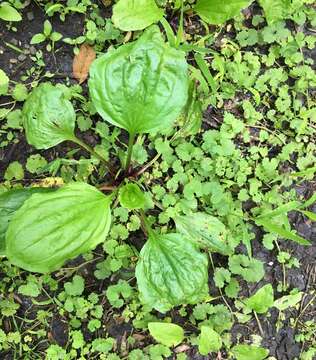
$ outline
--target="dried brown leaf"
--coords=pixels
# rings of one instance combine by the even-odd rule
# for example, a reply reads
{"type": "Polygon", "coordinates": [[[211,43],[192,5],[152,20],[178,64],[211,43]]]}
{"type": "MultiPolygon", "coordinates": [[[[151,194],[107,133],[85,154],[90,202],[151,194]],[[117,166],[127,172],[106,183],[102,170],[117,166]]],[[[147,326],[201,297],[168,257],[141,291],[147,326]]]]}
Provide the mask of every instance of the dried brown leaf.
{"type": "Polygon", "coordinates": [[[87,78],[88,77],[89,69],[96,56],[95,52],[93,48],[87,44],[82,44],[80,48],[79,53],[74,57],[73,64],[73,75],[79,82],[79,84],[83,83],[87,78]]]}

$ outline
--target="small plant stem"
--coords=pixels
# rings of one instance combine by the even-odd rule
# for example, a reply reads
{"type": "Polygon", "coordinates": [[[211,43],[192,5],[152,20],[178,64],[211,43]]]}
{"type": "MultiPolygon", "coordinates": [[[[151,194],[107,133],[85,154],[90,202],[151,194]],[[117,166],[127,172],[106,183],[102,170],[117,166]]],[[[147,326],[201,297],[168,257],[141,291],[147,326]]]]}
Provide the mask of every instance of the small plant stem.
{"type": "Polygon", "coordinates": [[[136,177],[137,177],[141,175],[142,174],[156,162],[162,154],[160,153],[158,154],[145,165],[133,176],[136,177]]]}
{"type": "Polygon", "coordinates": [[[139,212],[142,225],[143,230],[145,233],[145,235],[149,236],[153,231],[146,217],[145,213],[143,209],[140,209],[139,212]]]}
{"type": "Polygon", "coordinates": [[[254,315],[258,325],[259,331],[262,337],[264,337],[264,333],[262,328],[261,323],[255,310],[254,312],[253,310],[254,314],[254,315]]]}
{"type": "Polygon", "coordinates": [[[103,163],[105,164],[112,176],[113,174],[114,176],[114,171],[112,170],[110,165],[109,162],[100,155],[91,147],[82,141],[79,138],[75,137],[74,137],[70,140],[73,142],[77,144],[84,149],[97,158],[103,163]]]}
{"type": "MultiPolygon", "coordinates": [[[[220,293],[221,297],[225,303],[230,312],[232,317],[234,317],[234,313],[231,307],[224,296],[222,291],[221,288],[218,288],[218,289],[220,293]]],[[[213,271],[214,273],[215,271],[215,267],[211,253],[212,252],[208,252],[208,253],[211,263],[213,271]]]]}
{"type": "Polygon", "coordinates": [[[131,161],[133,151],[133,147],[135,138],[135,134],[131,133],[129,135],[128,147],[126,160],[125,169],[125,173],[128,173],[129,168],[131,161]]]}

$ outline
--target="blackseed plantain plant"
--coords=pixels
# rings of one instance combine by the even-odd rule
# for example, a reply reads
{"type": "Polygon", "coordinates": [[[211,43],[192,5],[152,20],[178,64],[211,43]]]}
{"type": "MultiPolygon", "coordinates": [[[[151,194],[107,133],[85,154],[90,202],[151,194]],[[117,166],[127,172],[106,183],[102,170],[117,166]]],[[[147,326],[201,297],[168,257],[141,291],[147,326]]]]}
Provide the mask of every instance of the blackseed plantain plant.
{"type": "MultiPolygon", "coordinates": [[[[111,226],[111,211],[118,204],[139,214],[147,240],[141,251],[136,268],[136,275],[141,301],[148,306],[164,313],[176,305],[197,303],[208,296],[208,258],[205,249],[227,255],[233,254],[225,227],[218,219],[205,213],[198,212],[174,217],[176,232],[162,233],[152,227],[146,215],[145,196],[130,169],[133,146],[136,135],[171,127],[182,111],[192,105],[192,85],[189,78],[185,53],[165,43],[158,27],[154,25],[150,27],[135,41],[109,51],[94,61],[90,69],[89,90],[93,105],[104,120],[127,131],[129,136],[126,160],[117,185],[111,194],[104,193],[95,187],[82,182],[69,183],[57,189],[28,188],[8,191],[0,195],[0,254],[5,255],[12,264],[31,272],[48,273],[58,270],[65,262],[91,250],[106,240],[111,226]]],[[[74,135],[76,116],[73,106],[60,87],[47,83],[41,83],[28,97],[23,108],[24,127],[28,143],[38,149],[48,149],[64,141],[72,141],[87,150],[105,164],[112,176],[116,174],[107,160],[74,135]]]]}

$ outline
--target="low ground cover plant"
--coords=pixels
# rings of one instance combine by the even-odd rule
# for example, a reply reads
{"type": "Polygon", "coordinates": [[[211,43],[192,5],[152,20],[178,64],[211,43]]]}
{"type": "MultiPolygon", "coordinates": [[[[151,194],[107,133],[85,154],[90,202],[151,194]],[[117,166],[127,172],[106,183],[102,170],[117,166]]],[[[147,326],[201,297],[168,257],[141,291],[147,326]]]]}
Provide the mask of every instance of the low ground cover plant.
{"type": "Polygon", "coordinates": [[[29,6],[27,1],[10,1],[0,4],[0,32],[5,34],[5,55],[31,53],[22,67],[8,60],[9,66],[0,65],[0,256],[0,357],[54,359],[159,360],[172,357],[177,360],[193,359],[197,357],[249,360],[292,358],[311,360],[316,355],[314,323],[311,317],[315,308],[314,260],[315,246],[315,116],[313,56],[315,17],[309,0],[285,1],[212,1],[118,0],[113,4],[107,1],[71,0],[59,3],[43,0],[29,6]],[[24,48],[24,36],[15,33],[19,26],[32,25],[30,9],[42,20],[28,32],[30,46],[24,48]],[[23,42],[10,41],[11,33],[23,42]],[[74,23],[73,30],[69,30],[67,23],[74,23]],[[287,347],[280,346],[286,336],[287,347]]]}

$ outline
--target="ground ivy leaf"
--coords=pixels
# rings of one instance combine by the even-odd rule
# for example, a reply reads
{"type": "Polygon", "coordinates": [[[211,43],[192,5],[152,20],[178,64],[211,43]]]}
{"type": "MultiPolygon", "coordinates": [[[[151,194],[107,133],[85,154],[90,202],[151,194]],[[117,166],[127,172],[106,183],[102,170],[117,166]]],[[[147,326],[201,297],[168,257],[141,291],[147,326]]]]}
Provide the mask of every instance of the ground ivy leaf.
{"type": "Polygon", "coordinates": [[[269,310],[269,308],[273,306],[274,300],[274,296],[273,289],[271,284],[267,284],[259,289],[254,295],[249,298],[245,300],[246,307],[260,314],[265,313],[269,310]]]}
{"type": "Polygon", "coordinates": [[[131,31],[142,30],[151,25],[157,22],[162,18],[164,13],[163,10],[158,8],[156,4],[155,0],[119,0],[113,7],[113,13],[112,20],[115,26],[121,30],[126,31],[131,31]]]}
{"type": "Polygon", "coordinates": [[[266,358],[269,354],[269,352],[267,349],[251,345],[239,344],[241,345],[237,345],[232,348],[232,352],[236,360],[262,360],[266,358]]]}
{"type": "Polygon", "coordinates": [[[15,179],[16,180],[22,180],[24,177],[24,171],[22,166],[18,161],[14,161],[10,163],[5,172],[4,177],[5,179],[10,181],[11,180],[15,179]]]}
{"type": "Polygon", "coordinates": [[[144,133],[168,127],[174,122],[186,104],[188,93],[188,68],[184,52],[175,49],[165,43],[157,26],[151,26],[135,41],[124,45],[103,55],[94,61],[90,69],[89,87],[91,98],[96,109],[103,118],[112,124],[125,129],[130,133],[144,133]]]}
{"type": "Polygon", "coordinates": [[[136,276],[140,294],[141,301],[145,304],[152,307],[161,312],[165,312],[175,306],[182,304],[195,303],[205,298],[208,293],[207,278],[208,280],[208,263],[206,255],[201,253],[198,249],[191,241],[181,234],[173,233],[160,235],[155,233],[151,233],[140,254],[140,258],[136,267],[136,276]]]}
{"type": "Polygon", "coordinates": [[[32,155],[27,159],[26,168],[30,173],[38,173],[47,163],[46,159],[39,154],[34,154],[36,155],[32,155]]]}
{"type": "Polygon", "coordinates": [[[220,0],[198,0],[194,8],[198,15],[206,22],[212,24],[222,24],[227,20],[239,14],[242,9],[247,7],[253,0],[225,0],[224,2],[220,0]]]}
{"type": "Polygon", "coordinates": [[[229,268],[232,273],[240,275],[247,281],[251,282],[255,282],[259,281],[263,278],[264,274],[264,269],[263,264],[261,261],[254,258],[249,258],[244,255],[234,255],[229,258],[229,268]]]}
{"type": "Polygon", "coordinates": [[[75,275],[72,280],[71,282],[66,282],[64,285],[65,290],[68,295],[71,296],[79,296],[83,294],[84,288],[85,283],[83,277],[79,276],[80,275],[75,275]]]}
{"type": "Polygon", "coordinates": [[[19,286],[18,291],[21,294],[26,296],[35,297],[39,296],[39,295],[41,292],[41,288],[39,284],[38,280],[35,276],[31,275],[27,277],[27,284],[19,286]]]}
{"type": "Polygon", "coordinates": [[[211,327],[207,326],[201,326],[201,332],[198,341],[198,346],[199,352],[200,354],[205,356],[209,354],[210,352],[214,352],[219,351],[222,345],[222,341],[220,335],[214,330],[211,327]]]}
{"type": "Polygon", "coordinates": [[[174,346],[176,346],[181,343],[184,338],[184,332],[182,328],[178,325],[170,323],[156,322],[152,322],[148,323],[148,328],[151,335],[156,341],[164,345],[169,347],[174,346]]]}

